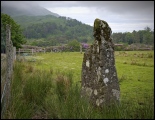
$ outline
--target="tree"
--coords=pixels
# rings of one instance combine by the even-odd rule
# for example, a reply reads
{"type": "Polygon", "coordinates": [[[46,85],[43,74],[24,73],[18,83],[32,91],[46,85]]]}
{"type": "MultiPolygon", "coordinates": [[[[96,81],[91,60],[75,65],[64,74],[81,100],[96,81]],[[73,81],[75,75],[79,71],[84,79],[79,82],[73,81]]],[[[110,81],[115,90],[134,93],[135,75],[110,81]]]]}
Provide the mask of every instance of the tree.
{"type": "Polygon", "coordinates": [[[144,28],[143,41],[145,44],[154,44],[154,32],[150,30],[152,29],[150,28],[148,26],[144,28]]]}
{"type": "Polygon", "coordinates": [[[26,43],[27,42],[23,39],[24,37],[23,33],[22,35],[22,29],[21,31],[20,25],[17,24],[9,15],[1,13],[1,23],[6,31],[6,26],[7,24],[11,25],[11,39],[13,43],[13,47],[14,45],[17,49],[22,47],[21,46],[21,45],[26,43]]]}
{"type": "Polygon", "coordinates": [[[147,26],[143,29],[149,32],[151,31],[151,28],[147,26]]]}
{"type": "Polygon", "coordinates": [[[125,38],[128,44],[133,44],[133,34],[129,32],[127,32],[125,38]]]}
{"type": "Polygon", "coordinates": [[[71,50],[74,51],[79,51],[80,49],[80,43],[76,40],[72,40],[74,41],[70,41],[68,44],[69,48],[73,49],[71,50]]]}

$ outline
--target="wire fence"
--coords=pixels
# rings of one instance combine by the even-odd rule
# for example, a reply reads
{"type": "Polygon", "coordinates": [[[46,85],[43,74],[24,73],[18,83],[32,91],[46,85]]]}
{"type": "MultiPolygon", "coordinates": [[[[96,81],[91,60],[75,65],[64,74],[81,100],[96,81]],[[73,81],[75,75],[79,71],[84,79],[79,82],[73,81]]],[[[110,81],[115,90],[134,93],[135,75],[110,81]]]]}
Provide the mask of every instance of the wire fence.
{"type": "Polygon", "coordinates": [[[10,25],[6,25],[6,29],[5,31],[5,26],[1,24],[1,118],[4,118],[6,111],[10,103],[10,94],[11,96],[10,91],[11,93],[10,88],[10,86],[12,78],[13,70],[13,64],[15,59],[16,59],[15,55],[16,57],[16,48],[14,47],[13,46],[11,39],[11,27],[10,25]]]}

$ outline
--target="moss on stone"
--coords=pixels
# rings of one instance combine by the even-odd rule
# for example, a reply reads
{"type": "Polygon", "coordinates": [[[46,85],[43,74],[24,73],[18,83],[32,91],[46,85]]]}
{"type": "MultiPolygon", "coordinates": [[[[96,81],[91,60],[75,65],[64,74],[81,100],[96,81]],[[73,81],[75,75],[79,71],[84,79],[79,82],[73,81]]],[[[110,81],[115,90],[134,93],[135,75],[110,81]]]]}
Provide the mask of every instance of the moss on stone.
{"type": "Polygon", "coordinates": [[[100,28],[100,22],[101,20],[97,18],[96,18],[94,22],[94,31],[99,28],[100,28]]]}

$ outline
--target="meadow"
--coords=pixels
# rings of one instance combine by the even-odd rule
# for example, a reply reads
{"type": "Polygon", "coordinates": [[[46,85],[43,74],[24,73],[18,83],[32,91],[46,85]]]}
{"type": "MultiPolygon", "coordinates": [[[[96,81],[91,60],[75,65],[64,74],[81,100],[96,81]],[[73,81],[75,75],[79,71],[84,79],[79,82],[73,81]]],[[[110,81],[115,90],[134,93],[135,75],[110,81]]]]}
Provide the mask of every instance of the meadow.
{"type": "Polygon", "coordinates": [[[80,98],[81,76],[81,70],[82,66],[83,56],[80,52],[44,53],[39,53],[32,56],[26,56],[15,62],[14,69],[14,73],[12,82],[11,87],[11,104],[6,114],[6,118],[11,118],[15,119],[24,118],[33,119],[42,118],[46,119],[51,118],[59,118],[57,119],[66,118],[91,118],[98,118],[109,119],[107,118],[116,119],[114,118],[121,119],[153,119],[154,117],[154,51],[115,51],[115,64],[120,85],[121,99],[120,105],[110,106],[112,107],[106,107],[102,109],[95,108],[88,103],[87,100],[80,98]]]}

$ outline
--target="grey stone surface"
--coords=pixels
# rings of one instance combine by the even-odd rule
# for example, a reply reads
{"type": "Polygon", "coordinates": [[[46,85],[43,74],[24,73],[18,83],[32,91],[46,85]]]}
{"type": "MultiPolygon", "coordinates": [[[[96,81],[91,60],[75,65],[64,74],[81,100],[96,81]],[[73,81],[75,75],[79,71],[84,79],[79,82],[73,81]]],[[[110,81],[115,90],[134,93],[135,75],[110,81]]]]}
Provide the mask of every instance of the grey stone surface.
{"type": "Polygon", "coordinates": [[[115,102],[119,102],[120,100],[120,89],[118,81],[117,72],[115,66],[114,49],[114,45],[112,41],[111,34],[112,33],[111,29],[106,21],[98,19],[95,19],[94,24],[94,37],[95,39],[93,44],[88,48],[84,54],[82,66],[82,76],[81,74],[82,85],[81,94],[83,98],[84,96],[88,98],[90,102],[96,106],[104,106],[104,104],[114,103],[115,102]]]}

